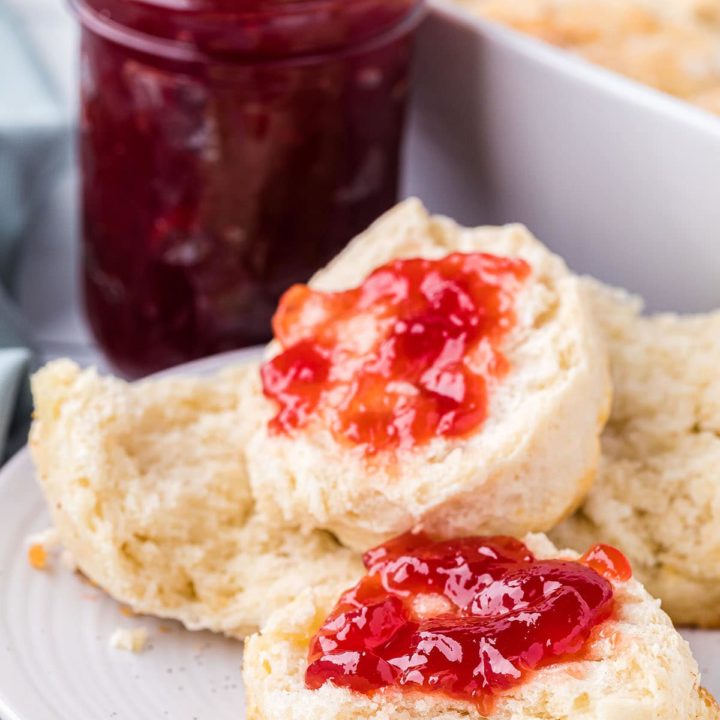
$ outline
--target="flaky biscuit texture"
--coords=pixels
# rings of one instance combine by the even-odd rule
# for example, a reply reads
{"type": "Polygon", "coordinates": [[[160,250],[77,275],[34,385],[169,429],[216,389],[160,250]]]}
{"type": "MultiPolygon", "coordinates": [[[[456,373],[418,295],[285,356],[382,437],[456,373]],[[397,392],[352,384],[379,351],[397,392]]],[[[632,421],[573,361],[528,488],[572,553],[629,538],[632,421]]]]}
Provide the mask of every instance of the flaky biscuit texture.
{"type": "Polygon", "coordinates": [[[615,394],[611,417],[602,439],[603,452],[598,478],[580,511],[551,534],[558,542],[578,548],[600,540],[616,545],[629,556],[638,574],[652,594],[662,599],[664,608],[676,623],[720,627],[720,313],[682,317],[671,315],[642,316],[640,301],[624,293],[589,281],[595,314],[602,323],[610,352],[615,394]]]}
{"type": "Polygon", "coordinates": [[[310,583],[353,578],[363,569],[358,559],[321,531],[302,536],[292,529],[278,529],[255,514],[244,462],[244,446],[253,421],[245,410],[247,378],[257,367],[233,367],[215,377],[171,378],[129,384],[117,379],[100,377],[94,370],[82,371],[70,361],[57,361],[43,368],[32,380],[36,408],[30,444],[39,480],[64,546],[85,576],[137,612],[180,620],[190,629],[208,629],[240,637],[258,627],[273,609],[288,602],[310,583]]]}

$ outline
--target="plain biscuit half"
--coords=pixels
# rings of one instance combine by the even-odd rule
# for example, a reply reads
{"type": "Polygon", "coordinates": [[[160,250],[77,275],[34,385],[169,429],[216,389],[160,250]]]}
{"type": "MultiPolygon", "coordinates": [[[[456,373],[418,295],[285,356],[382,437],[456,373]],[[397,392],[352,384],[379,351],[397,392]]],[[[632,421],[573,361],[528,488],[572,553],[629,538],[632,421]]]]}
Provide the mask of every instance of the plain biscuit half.
{"type": "Polygon", "coordinates": [[[611,417],[602,439],[602,457],[598,478],[581,509],[551,534],[558,543],[578,548],[600,541],[616,545],[624,551],[650,592],[662,600],[663,606],[676,623],[720,628],[720,312],[694,316],[659,315],[643,317],[639,299],[589,281],[596,316],[601,321],[609,348],[615,395],[611,417]]]}
{"type": "Polygon", "coordinates": [[[256,514],[246,475],[243,450],[253,420],[245,410],[247,377],[257,366],[235,366],[216,376],[150,380],[135,384],[100,376],[93,370],[82,371],[70,361],[56,361],[45,367],[32,379],[36,410],[30,443],[38,476],[60,538],[79,568],[92,581],[137,612],[179,620],[191,629],[208,629],[239,637],[258,628],[273,608],[286,604],[311,582],[352,581],[363,570],[360,561],[325,532],[302,535],[292,530],[273,527],[256,514]]]}
{"type": "MultiPolygon", "coordinates": [[[[606,353],[578,280],[558,257],[552,254],[521,225],[466,229],[443,217],[430,216],[418,200],[408,200],[386,214],[355,240],[309,283],[315,290],[336,291],[358,286],[374,269],[394,259],[414,257],[437,259],[454,252],[482,252],[525,259],[532,269],[518,293],[515,307],[517,322],[501,347],[512,368],[506,377],[490,388],[488,416],[483,425],[468,437],[457,439],[436,438],[421,447],[378,454],[369,465],[359,448],[341,446],[319,416],[292,435],[269,432],[268,423],[277,410],[273,402],[264,397],[256,379],[254,415],[262,422],[248,444],[248,466],[253,492],[262,513],[305,528],[327,528],[347,545],[363,549],[421,523],[435,535],[512,534],[547,530],[569,514],[584,497],[596,472],[600,434],[609,411],[610,387],[606,353]]],[[[279,351],[275,343],[268,352],[279,351]]]]}
{"type": "MultiPolygon", "coordinates": [[[[581,659],[551,665],[534,672],[524,683],[497,697],[491,720],[718,720],[718,706],[699,684],[699,670],[689,648],[666,615],[636,580],[615,584],[616,609],[613,617],[604,623],[581,659]]],[[[338,586],[306,592],[289,606],[274,613],[261,633],[247,639],[244,667],[248,720],[482,720],[486,717],[472,703],[419,693],[410,693],[391,689],[366,696],[328,683],[316,690],[306,689],[304,679],[309,642],[344,589],[338,586]]],[[[573,552],[560,552],[542,535],[529,536],[525,542],[538,558],[577,558],[573,552]]]]}

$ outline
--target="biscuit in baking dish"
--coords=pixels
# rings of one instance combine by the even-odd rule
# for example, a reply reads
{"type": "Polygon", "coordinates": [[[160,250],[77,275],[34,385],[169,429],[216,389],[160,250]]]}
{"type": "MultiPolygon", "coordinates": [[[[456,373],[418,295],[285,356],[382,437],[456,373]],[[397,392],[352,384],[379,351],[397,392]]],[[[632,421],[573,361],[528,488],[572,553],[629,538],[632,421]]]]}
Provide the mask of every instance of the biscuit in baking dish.
{"type": "Polygon", "coordinates": [[[458,4],[479,15],[578,54],[590,61],[650,86],[715,112],[719,109],[711,100],[720,89],[720,61],[717,48],[720,41],[720,6],[713,0],[453,0],[458,4]]]}
{"type": "MultiPolygon", "coordinates": [[[[718,716],[717,704],[699,686],[699,671],[688,647],[659,606],[635,580],[614,584],[616,603],[614,615],[601,626],[580,659],[541,668],[516,687],[497,697],[491,720],[690,720],[715,720],[718,716]]],[[[309,643],[344,587],[309,590],[290,605],[274,613],[261,633],[247,639],[244,666],[248,720],[484,720],[477,707],[469,702],[420,693],[409,693],[389,689],[366,695],[327,683],[316,690],[306,689],[304,678],[309,643]]],[[[538,558],[577,558],[572,552],[560,553],[543,535],[528,536],[525,542],[538,558]]]]}
{"type": "Polygon", "coordinates": [[[261,520],[255,512],[244,466],[243,447],[252,422],[244,409],[246,378],[257,366],[236,366],[214,377],[169,378],[130,384],[80,369],[70,361],[57,361],[45,367],[32,379],[36,409],[30,444],[39,480],[64,547],[70,551],[79,569],[108,593],[137,612],[180,620],[190,629],[208,629],[239,637],[257,628],[272,609],[291,600],[309,581],[352,580],[362,570],[359,561],[326,533],[316,532],[302,536],[290,529],[279,529],[261,520]]]}
{"type": "Polygon", "coordinates": [[[602,438],[602,458],[597,479],[581,510],[551,533],[556,542],[578,548],[599,541],[615,544],[629,556],[636,572],[652,594],[662,599],[663,607],[676,623],[720,628],[720,313],[681,317],[672,315],[642,316],[639,300],[592,282],[594,312],[602,323],[609,347],[615,392],[612,414],[602,438]]]}
{"type": "Polygon", "coordinates": [[[356,287],[374,269],[396,258],[420,257],[433,260],[455,252],[483,252],[526,259],[532,270],[515,297],[517,322],[504,341],[503,351],[510,364],[510,372],[489,390],[488,416],[480,427],[464,438],[435,437],[426,444],[378,454],[370,466],[364,456],[338,441],[320,414],[295,433],[274,433],[268,426],[278,407],[255,387],[253,412],[262,422],[248,444],[247,456],[252,488],[261,511],[276,520],[281,517],[288,523],[329,529],[350,547],[366,548],[386,537],[402,533],[421,520],[431,533],[447,536],[476,533],[523,534],[528,531],[547,530],[572,511],[586,494],[596,470],[599,436],[607,416],[610,396],[606,353],[586,303],[580,281],[521,225],[465,229],[444,217],[431,217],[417,200],[407,200],[388,213],[355,240],[309,283],[314,290],[333,291],[356,287]]]}

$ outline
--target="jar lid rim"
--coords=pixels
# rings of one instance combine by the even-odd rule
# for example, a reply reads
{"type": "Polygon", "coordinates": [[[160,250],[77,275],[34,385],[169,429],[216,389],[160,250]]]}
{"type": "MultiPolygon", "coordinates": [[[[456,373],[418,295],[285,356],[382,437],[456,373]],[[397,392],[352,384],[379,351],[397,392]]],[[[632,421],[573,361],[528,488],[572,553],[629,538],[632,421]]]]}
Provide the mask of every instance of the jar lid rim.
{"type": "MultiPolygon", "coordinates": [[[[426,14],[426,0],[409,0],[407,11],[398,17],[397,22],[368,38],[347,47],[324,47],[310,52],[284,53],[256,53],[239,50],[226,52],[207,50],[187,41],[151,34],[135,28],[129,27],[106,14],[92,7],[88,0],[68,0],[83,27],[108,40],[141,52],[175,61],[200,63],[209,61],[216,62],[225,60],[234,64],[283,63],[287,62],[313,64],[329,56],[336,58],[346,55],[370,51],[413,30],[426,14]]],[[[284,5],[295,8],[298,12],[322,6],[332,6],[338,0],[291,0],[284,5]]],[[[159,9],[178,0],[133,0],[159,9]]],[[[235,15],[239,20],[245,17],[257,17],[257,13],[246,12],[235,15]]],[[[187,12],[194,12],[198,9],[186,7],[187,12]]],[[[361,0],[370,4],[378,0],[361,0]]]]}
{"type": "MultiPolygon", "coordinates": [[[[275,13],[285,11],[289,13],[336,5],[339,0],[281,0],[280,2],[268,3],[266,7],[259,8],[256,2],[254,8],[238,2],[236,8],[223,7],[222,12],[239,16],[256,14],[260,11],[271,10],[275,13]]],[[[138,5],[144,5],[161,9],[173,10],[179,13],[186,12],[199,12],[213,9],[212,5],[194,0],[128,0],[138,5]]],[[[344,0],[345,3],[352,2],[360,3],[365,2],[371,3],[378,0],[344,0]]]]}

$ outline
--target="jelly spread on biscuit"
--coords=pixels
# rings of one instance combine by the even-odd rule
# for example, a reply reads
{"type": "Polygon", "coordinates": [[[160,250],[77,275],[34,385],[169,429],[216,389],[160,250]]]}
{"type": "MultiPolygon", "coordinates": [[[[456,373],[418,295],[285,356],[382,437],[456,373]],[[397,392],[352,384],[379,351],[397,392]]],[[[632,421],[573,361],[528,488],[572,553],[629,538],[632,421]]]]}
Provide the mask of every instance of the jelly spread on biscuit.
{"type": "Polygon", "coordinates": [[[597,545],[578,561],[538,560],[521,541],[507,537],[473,537],[435,542],[424,534],[409,533],[364,554],[367,575],[343,596],[310,643],[305,681],[308,688],[317,689],[327,682],[368,694],[388,687],[440,694],[474,702],[482,709],[491,709],[494,695],[518,685],[532,670],[580,656],[597,625],[610,617],[613,609],[613,587],[610,580],[628,579],[631,573],[626,559],[616,549],[597,545]]]}
{"type": "Polygon", "coordinates": [[[509,364],[501,349],[502,341],[515,323],[514,299],[530,269],[524,260],[479,253],[467,254],[456,253],[437,260],[415,259],[395,260],[375,270],[358,288],[340,292],[322,292],[301,284],[294,286],[284,294],[272,324],[281,351],[261,368],[264,394],[276,402],[279,410],[269,425],[274,433],[290,433],[306,425],[312,417],[320,417],[339,442],[362,446],[369,455],[387,449],[409,448],[438,436],[461,437],[479,428],[486,418],[488,392],[509,371],[509,364]]]}
{"type": "Polygon", "coordinates": [[[632,570],[629,561],[622,552],[611,546],[603,544],[597,544],[584,553],[580,560],[584,564],[590,567],[600,574],[611,580],[620,581],[627,581],[632,575],[632,570]]]}

